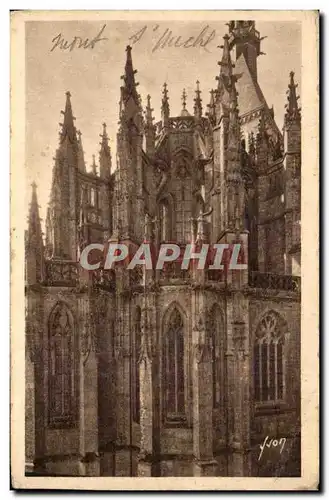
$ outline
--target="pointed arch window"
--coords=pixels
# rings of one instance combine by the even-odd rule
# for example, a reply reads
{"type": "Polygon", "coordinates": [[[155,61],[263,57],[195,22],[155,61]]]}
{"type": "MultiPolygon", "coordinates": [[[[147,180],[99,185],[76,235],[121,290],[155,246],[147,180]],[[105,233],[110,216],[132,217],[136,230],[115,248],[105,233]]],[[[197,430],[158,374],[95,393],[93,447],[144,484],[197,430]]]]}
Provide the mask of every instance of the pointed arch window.
{"type": "Polygon", "coordinates": [[[68,308],[65,304],[61,303],[56,305],[50,316],[49,323],[49,367],[48,374],[49,396],[49,424],[56,427],[69,426],[74,424],[76,419],[77,397],[77,391],[75,359],[75,338],[73,316],[68,308]]]}
{"type": "Polygon", "coordinates": [[[279,401],[284,399],[284,342],[285,338],[284,331],[284,322],[277,313],[269,312],[261,321],[257,329],[254,347],[254,384],[255,398],[256,402],[272,402],[279,401]]]}
{"type": "Polygon", "coordinates": [[[224,408],[225,382],[225,338],[222,318],[218,306],[214,305],[210,312],[209,324],[208,329],[209,327],[210,340],[212,348],[213,385],[213,408],[224,408]]]}
{"type": "Polygon", "coordinates": [[[132,357],[132,390],[133,406],[132,410],[133,416],[133,420],[138,423],[140,422],[140,390],[139,367],[139,361],[141,346],[141,311],[140,307],[136,307],[135,316],[133,336],[132,357]]]}
{"type": "Polygon", "coordinates": [[[184,325],[181,313],[175,308],[171,314],[169,320],[165,334],[165,361],[164,365],[165,385],[165,412],[167,421],[185,421],[185,384],[184,361],[184,325]]]}

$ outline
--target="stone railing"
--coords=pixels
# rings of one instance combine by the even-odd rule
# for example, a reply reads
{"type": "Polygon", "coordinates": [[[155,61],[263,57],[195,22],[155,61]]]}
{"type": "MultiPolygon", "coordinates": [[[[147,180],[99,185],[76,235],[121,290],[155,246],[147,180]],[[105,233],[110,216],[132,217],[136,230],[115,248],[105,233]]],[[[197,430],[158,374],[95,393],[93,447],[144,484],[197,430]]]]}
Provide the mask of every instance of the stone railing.
{"type": "Polygon", "coordinates": [[[299,292],[301,289],[301,278],[297,276],[287,275],[281,275],[269,273],[249,272],[249,286],[255,288],[270,289],[277,290],[292,291],[299,292]]]}
{"type": "Polygon", "coordinates": [[[46,277],[45,284],[48,286],[64,286],[73,287],[77,285],[78,279],[78,264],[73,261],[53,260],[49,260],[45,262],[46,273],[46,277]]]}

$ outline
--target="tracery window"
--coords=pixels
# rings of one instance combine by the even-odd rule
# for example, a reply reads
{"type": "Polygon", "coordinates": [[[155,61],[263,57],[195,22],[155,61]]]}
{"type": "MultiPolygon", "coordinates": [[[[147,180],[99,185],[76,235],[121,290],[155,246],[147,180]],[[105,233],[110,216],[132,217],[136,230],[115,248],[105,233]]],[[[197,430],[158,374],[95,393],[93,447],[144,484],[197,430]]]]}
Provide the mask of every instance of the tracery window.
{"type": "Polygon", "coordinates": [[[49,395],[49,424],[57,427],[73,425],[75,421],[77,404],[76,397],[77,391],[75,363],[75,345],[74,324],[72,315],[66,304],[60,303],[55,306],[50,316],[49,325],[49,368],[48,373],[49,395]]]}
{"type": "Polygon", "coordinates": [[[135,312],[134,327],[133,335],[132,358],[132,371],[133,405],[133,420],[138,423],[140,422],[140,389],[139,366],[139,361],[141,345],[141,311],[140,307],[137,307],[135,312]]]}
{"type": "Polygon", "coordinates": [[[164,364],[165,386],[165,411],[167,420],[176,421],[184,420],[185,416],[185,388],[184,365],[184,326],[183,319],[180,313],[176,307],[172,312],[169,320],[165,334],[165,360],[164,364]]]}
{"type": "Polygon", "coordinates": [[[272,402],[284,400],[284,322],[277,313],[269,312],[261,321],[257,329],[254,347],[254,380],[255,400],[258,402],[272,402]]]}
{"type": "Polygon", "coordinates": [[[190,219],[192,215],[192,181],[191,179],[189,162],[187,158],[183,156],[179,156],[175,161],[175,181],[174,185],[175,211],[175,223],[176,239],[178,243],[185,243],[190,241],[191,237],[191,226],[190,219]]]}

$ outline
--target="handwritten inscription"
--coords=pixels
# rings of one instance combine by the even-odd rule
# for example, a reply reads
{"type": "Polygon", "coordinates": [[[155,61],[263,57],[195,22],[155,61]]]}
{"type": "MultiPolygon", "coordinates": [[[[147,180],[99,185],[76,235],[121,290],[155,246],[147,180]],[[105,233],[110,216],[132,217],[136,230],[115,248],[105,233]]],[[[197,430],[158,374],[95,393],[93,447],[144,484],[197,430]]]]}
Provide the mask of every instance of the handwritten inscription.
{"type": "Polygon", "coordinates": [[[145,26],[130,37],[129,39],[132,44],[136,44],[142,40],[147,38],[147,34],[156,32],[156,41],[152,41],[152,52],[169,47],[188,49],[193,48],[200,47],[209,53],[208,47],[214,39],[216,35],[216,31],[211,29],[208,24],[203,27],[196,36],[183,36],[178,34],[174,34],[172,30],[168,28],[160,31],[158,25],[153,26],[153,28],[150,28],[145,25],[145,26]]]}
{"type": "Polygon", "coordinates": [[[75,36],[70,40],[66,40],[63,36],[61,32],[53,38],[52,41],[53,46],[49,51],[52,52],[56,49],[67,51],[72,51],[76,48],[79,49],[83,48],[84,49],[94,49],[96,44],[102,41],[108,40],[108,38],[102,36],[103,33],[106,27],[105,23],[98,34],[94,37],[90,39],[86,38],[83,38],[79,36],[75,36]]]}
{"type": "Polygon", "coordinates": [[[258,462],[261,459],[265,446],[268,448],[273,448],[280,447],[280,456],[282,452],[286,443],[286,438],[281,438],[280,440],[276,439],[273,439],[273,438],[269,440],[269,436],[266,436],[266,437],[262,445],[258,445],[260,446],[260,453],[258,458],[258,462]]]}

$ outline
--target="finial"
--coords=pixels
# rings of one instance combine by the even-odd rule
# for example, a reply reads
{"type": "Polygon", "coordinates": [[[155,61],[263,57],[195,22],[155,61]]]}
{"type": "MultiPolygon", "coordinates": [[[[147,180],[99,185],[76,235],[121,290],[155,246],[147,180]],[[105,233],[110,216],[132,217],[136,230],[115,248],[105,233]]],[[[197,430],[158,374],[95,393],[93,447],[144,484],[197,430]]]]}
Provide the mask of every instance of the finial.
{"type": "Polygon", "coordinates": [[[186,108],[186,99],[187,97],[185,88],[184,87],[182,94],[182,103],[183,107],[181,112],[181,116],[188,116],[190,115],[186,108]]]}

